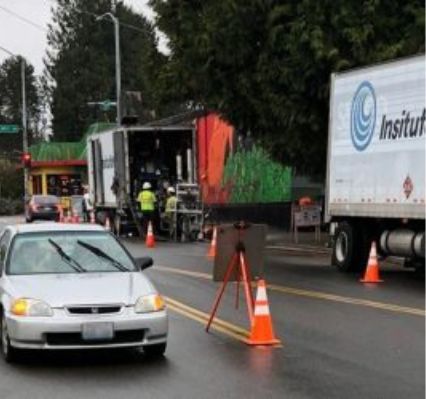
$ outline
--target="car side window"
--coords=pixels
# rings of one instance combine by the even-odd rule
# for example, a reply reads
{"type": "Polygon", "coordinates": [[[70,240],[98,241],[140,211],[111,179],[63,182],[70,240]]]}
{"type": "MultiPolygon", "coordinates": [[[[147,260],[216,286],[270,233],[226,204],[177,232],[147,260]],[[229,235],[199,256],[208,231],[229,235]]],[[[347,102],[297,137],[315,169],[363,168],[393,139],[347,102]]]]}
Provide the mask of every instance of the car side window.
{"type": "Polygon", "coordinates": [[[4,264],[6,259],[7,252],[11,237],[10,231],[6,231],[1,237],[0,235],[0,275],[4,274],[3,273],[4,264]]]}

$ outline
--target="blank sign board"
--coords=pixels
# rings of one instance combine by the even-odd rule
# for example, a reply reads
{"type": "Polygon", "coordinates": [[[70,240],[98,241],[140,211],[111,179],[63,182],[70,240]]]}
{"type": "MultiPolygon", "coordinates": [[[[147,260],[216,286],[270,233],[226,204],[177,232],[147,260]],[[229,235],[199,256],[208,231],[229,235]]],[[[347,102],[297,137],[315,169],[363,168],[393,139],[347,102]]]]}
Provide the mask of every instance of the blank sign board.
{"type": "MultiPolygon", "coordinates": [[[[240,239],[245,247],[245,255],[252,279],[263,276],[264,262],[265,240],[267,230],[267,226],[262,224],[252,224],[245,229],[240,231],[235,228],[233,224],[224,224],[217,227],[217,243],[216,256],[214,261],[213,278],[214,281],[223,281],[227,268],[232,257],[236,251],[236,247],[240,239]]],[[[233,273],[231,274],[230,281],[234,281],[238,278],[235,272],[239,268],[235,268],[233,273]]]]}

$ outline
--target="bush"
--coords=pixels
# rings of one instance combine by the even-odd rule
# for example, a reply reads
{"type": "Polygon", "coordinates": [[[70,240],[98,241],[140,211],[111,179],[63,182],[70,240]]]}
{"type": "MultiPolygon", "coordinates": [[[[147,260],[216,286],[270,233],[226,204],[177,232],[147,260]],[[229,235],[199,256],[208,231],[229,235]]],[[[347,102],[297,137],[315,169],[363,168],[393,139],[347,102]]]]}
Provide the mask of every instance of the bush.
{"type": "Polygon", "coordinates": [[[20,199],[0,198],[0,214],[1,216],[8,215],[13,215],[20,214],[24,212],[24,200],[20,199]]]}
{"type": "Polygon", "coordinates": [[[24,194],[23,175],[23,171],[16,162],[9,160],[0,158],[0,198],[12,199],[16,199],[21,198],[24,194]]]}

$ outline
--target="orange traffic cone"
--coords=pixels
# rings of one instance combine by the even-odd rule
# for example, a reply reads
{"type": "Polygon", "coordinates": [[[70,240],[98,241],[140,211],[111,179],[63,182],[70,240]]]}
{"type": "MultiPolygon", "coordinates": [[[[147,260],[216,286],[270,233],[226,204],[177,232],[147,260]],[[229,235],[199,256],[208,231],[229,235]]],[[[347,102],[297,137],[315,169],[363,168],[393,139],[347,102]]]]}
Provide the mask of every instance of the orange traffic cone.
{"type": "Polygon", "coordinates": [[[65,221],[63,210],[63,208],[61,207],[59,207],[59,223],[64,223],[65,221]]]}
{"type": "Polygon", "coordinates": [[[154,248],[155,246],[155,239],[153,231],[153,229],[151,221],[149,221],[147,234],[146,239],[146,247],[149,248],[154,248]]]}
{"type": "Polygon", "coordinates": [[[208,258],[213,259],[214,259],[216,255],[217,237],[217,228],[215,225],[213,232],[212,240],[209,249],[207,256],[208,258]]]}
{"type": "Polygon", "coordinates": [[[258,281],[257,295],[255,303],[254,316],[253,322],[251,328],[251,332],[250,336],[246,341],[247,344],[252,345],[270,345],[279,344],[280,340],[276,338],[273,329],[272,323],[266,291],[266,286],[265,281],[262,279],[258,281]]]}
{"type": "Polygon", "coordinates": [[[72,223],[78,224],[80,222],[79,218],[80,220],[78,213],[74,211],[73,210],[72,223]]]}
{"type": "Polygon", "coordinates": [[[110,231],[111,231],[111,226],[109,217],[107,217],[105,221],[105,230],[110,231]]]}
{"type": "Polygon", "coordinates": [[[368,262],[364,276],[364,278],[360,279],[361,282],[366,283],[377,283],[382,282],[384,281],[380,279],[379,274],[379,267],[377,257],[376,243],[373,241],[372,243],[369,257],[368,262]]]}

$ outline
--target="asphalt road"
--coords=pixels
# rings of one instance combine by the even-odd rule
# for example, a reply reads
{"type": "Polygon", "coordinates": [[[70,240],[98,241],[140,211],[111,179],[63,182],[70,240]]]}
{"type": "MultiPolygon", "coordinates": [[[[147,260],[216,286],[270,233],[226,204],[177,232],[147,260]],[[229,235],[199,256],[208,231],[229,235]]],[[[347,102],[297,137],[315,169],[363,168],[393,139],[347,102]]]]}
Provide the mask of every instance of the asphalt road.
{"type": "Polygon", "coordinates": [[[53,398],[218,398],[361,398],[425,398],[425,349],[424,280],[394,265],[384,265],[382,273],[384,283],[374,287],[362,285],[355,276],[342,275],[330,268],[326,257],[289,256],[277,251],[268,252],[265,276],[269,287],[268,294],[276,334],[282,341],[282,347],[250,347],[241,341],[247,333],[248,326],[244,303],[236,311],[234,286],[230,287],[217,315],[222,321],[208,335],[203,329],[218,285],[211,280],[212,262],[206,260],[207,244],[159,244],[154,250],[147,250],[137,240],[126,240],[125,244],[135,256],[150,254],[155,259],[155,266],[147,272],[163,295],[168,298],[170,318],[170,336],[166,358],[152,362],[136,352],[92,352],[43,354],[30,352],[21,364],[9,366],[0,361],[0,399],[53,398]]]}

